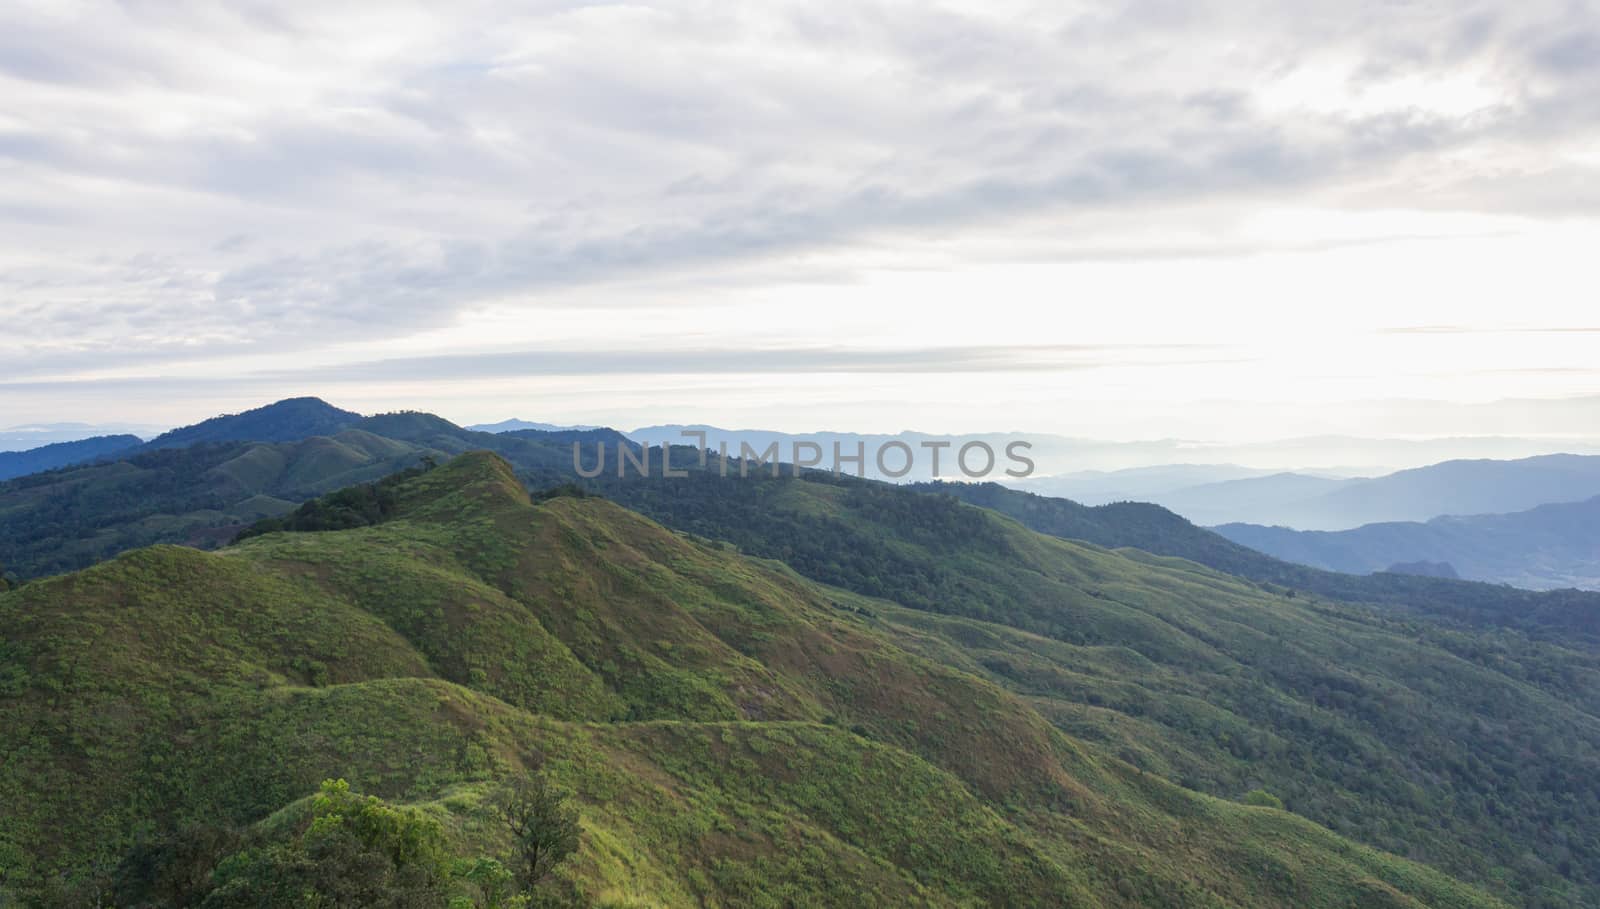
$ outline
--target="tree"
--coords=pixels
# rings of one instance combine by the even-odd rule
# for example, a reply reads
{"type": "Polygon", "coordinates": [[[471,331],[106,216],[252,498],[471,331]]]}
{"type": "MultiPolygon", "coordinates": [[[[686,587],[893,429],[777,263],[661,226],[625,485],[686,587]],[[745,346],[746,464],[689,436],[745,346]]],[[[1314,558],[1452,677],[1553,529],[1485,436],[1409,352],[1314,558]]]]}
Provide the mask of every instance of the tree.
{"type": "Polygon", "coordinates": [[[326,781],[313,803],[310,824],[286,842],[272,842],[237,852],[219,862],[212,876],[216,885],[201,904],[204,909],[263,909],[281,906],[357,906],[390,909],[420,909],[445,905],[450,878],[441,823],[413,808],[389,806],[378,799],[353,793],[343,779],[326,781]]]}
{"type": "Polygon", "coordinates": [[[514,780],[499,798],[497,808],[514,837],[518,880],[524,888],[530,889],[546,878],[555,867],[578,849],[580,829],[578,812],[566,804],[568,796],[554,788],[541,773],[531,773],[514,780]]]}

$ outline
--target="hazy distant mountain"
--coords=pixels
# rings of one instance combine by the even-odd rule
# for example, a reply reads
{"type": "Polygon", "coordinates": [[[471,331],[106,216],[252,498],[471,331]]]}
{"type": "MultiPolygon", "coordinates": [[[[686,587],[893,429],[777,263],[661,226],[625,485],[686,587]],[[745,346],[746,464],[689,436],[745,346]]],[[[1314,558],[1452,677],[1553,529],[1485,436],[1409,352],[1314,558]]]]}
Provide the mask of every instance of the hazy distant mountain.
{"type": "Polygon", "coordinates": [[[1508,461],[1454,461],[1397,473],[1367,481],[1356,481],[1323,498],[1330,519],[1351,526],[1385,520],[1424,520],[1444,514],[1470,515],[1515,512],[1550,503],[1579,501],[1600,494],[1600,457],[1559,454],[1508,461]]]}
{"type": "MultiPolygon", "coordinates": [[[[755,428],[734,430],[705,424],[666,424],[641,427],[626,433],[632,440],[651,443],[689,444],[681,433],[685,430],[705,431],[713,448],[724,439],[735,452],[743,441],[761,450],[776,440],[787,455],[793,440],[811,440],[829,449],[838,440],[851,452],[857,442],[865,442],[870,450],[887,441],[898,440],[914,445],[921,440],[1027,441],[1033,445],[1029,455],[1037,462],[1033,480],[1014,482],[1000,475],[993,479],[1028,491],[1089,501],[1144,500],[1181,488],[1286,472],[1323,477],[1381,476],[1392,471],[1466,458],[1514,459],[1540,455],[1556,450],[1600,456],[1600,439],[1565,440],[1558,445],[1550,440],[1509,437],[1471,437],[1424,439],[1395,439],[1324,436],[1237,443],[1171,438],[1124,441],[1087,438],[1026,431],[940,434],[931,432],[865,433],[826,431],[795,433],[755,428]],[[1193,470],[1194,478],[1182,480],[1184,470],[1193,470]],[[1162,475],[1174,471],[1172,484],[1162,475]]],[[[926,463],[903,479],[931,479],[926,463]]],[[[959,473],[941,462],[941,477],[961,480],[959,473]]],[[[1231,515],[1214,521],[1255,520],[1231,515]]],[[[881,478],[869,464],[868,475],[881,478]]]]}
{"type": "Polygon", "coordinates": [[[598,426],[584,424],[564,425],[514,419],[509,419],[495,423],[470,425],[465,428],[471,431],[501,433],[531,430],[545,432],[580,431],[598,429],[598,426]]]}
{"type": "Polygon", "coordinates": [[[1086,505],[1097,505],[1120,501],[1149,501],[1155,497],[1198,486],[1269,475],[1275,471],[1228,464],[1174,464],[1109,471],[1081,471],[1062,475],[1037,477],[1005,481],[1006,486],[1040,495],[1067,498],[1086,505]]]}
{"type": "MultiPolygon", "coordinates": [[[[1030,446],[1016,451],[1034,462],[1036,473],[1050,473],[1092,452],[1094,457],[1103,457],[1110,448],[1131,449],[1155,443],[1123,443],[1073,439],[1054,435],[1013,432],[945,435],[910,431],[888,434],[835,432],[789,433],[764,430],[728,430],[713,426],[668,424],[641,428],[625,433],[629,439],[645,444],[695,445],[695,439],[685,432],[704,433],[707,449],[715,454],[724,443],[730,456],[737,456],[746,444],[758,455],[777,445],[777,458],[786,464],[795,461],[797,443],[813,443],[822,449],[818,469],[833,470],[837,445],[842,473],[902,482],[934,479],[934,445],[948,444],[938,450],[938,476],[957,479],[963,476],[957,461],[959,449],[970,443],[987,444],[995,456],[989,479],[1003,478],[1005,469],[1026,469],[1020,462],[1007,457],[1007,448],[1015,442],[1030,446]],[[905,452],[896,445],[905,445],[912,453],[909,472],[896,478],[880,470],[877,455],[882,450],[884,467],[897,472],[907,465],[905,452]],[[863,454],[865,459],[860,468],[848,459],[863,454]]],[[[967,465],[976,471],[984,465],[985,457],[980,450],[971,451],[967,465]]]]}
{"type": "Polygon", "coordinates": [[[1446,514],[1500,514],[1526,510],[1542,504],[1579,501],[1600,494],[1600,456],[1553,454],[1511,461],[1480,460],[1450,461],[1373,478],[1338,479],[1300,474],[1281,474],[1216,483],[1154,495],[1149,498],[1202,525],[1245,523],[1309,530],[1342,530],[1373,523],[1400,521],[1425,521],[1446,514]]]}
{"type": "Polygon", "coordinates": [[[74,441],[54,443],[23,451],[0,452],[0,480],[3,480],[89,461],[118,452],[132,449],[141,445],[143,440],[133,435],[109,435],[74,441]]]}
{"type": "Polygon", "coordinates": [[[1225,524],[1214,529],[1233,541],[1283,559],[1336,571],[1361,574],[1405,567],[1395,563],[1445,563],[1463,578],[1537,589],[1572,587],[1600,590],[1600,495],[1582,502],[1545,505],[1518,513],[1440,517],[1424,523],[1410,522],[1377,523],[1339,532],[1301,531],[1248,524],[1225,524]]]}
{"type": "Polygon", "coordinates": [[[1489,459],[1512,460],[1533,457],[1558,451],[1579,454],[1600,455],[1600,434],[1559,440],[1500,436],[1449,437],[1408,439],[1324,435],[1235,444],[1223,443],[1187,444],[1181,457],[1167,459],[1172,462],[1232,463],[1275,468],[1285,471],[1377,476],[1401,470],[1455,460],[1489,459]],[[1346,465],[1356,470],[1327,470],[1337,465],[1346,465]]]}
{"type": "Polygon", "coordinates": [[[94,424],[78,422],[56,422],[19,425],[0,429],[0,452],[26,451],[57,443],[80,441],[98,437],[117,435],[134,435],[143,439],[152,437],[160,433],[164,427],[136,424],[94,424]]]}
{"type": "Polygon", "coordinates": [[[219,416],[162,434],[147,444],[148,449],[176,448],[206,442],[257,441],[273,442],[298,440],[316,436],[331,436],[364,420],[362,415],[334,407],[314,396],[288,399],[237,414],[219,416]]]}
{"type": "Polygon", "coordinates": [[[1394,574],[1401,574],[1448,579],[1459,579],[1459,575],[1449,563],[1439,562],[1418,561],[1398,563],[1389,567],[1387,571],[1394,574]]]}
{"type": "Polygon", "coordinates": [[[1282,516],[1280,520],[1287,523],[1291,508],[1361,481],[1298,473],[1280,472],[1257,477],[1235,479],[1153,494],[1148,499],[1183,515],[1198,524],[1213,524],[1242,519],[1241,515],[1259,516],[1264,515],[1282,516]]]}

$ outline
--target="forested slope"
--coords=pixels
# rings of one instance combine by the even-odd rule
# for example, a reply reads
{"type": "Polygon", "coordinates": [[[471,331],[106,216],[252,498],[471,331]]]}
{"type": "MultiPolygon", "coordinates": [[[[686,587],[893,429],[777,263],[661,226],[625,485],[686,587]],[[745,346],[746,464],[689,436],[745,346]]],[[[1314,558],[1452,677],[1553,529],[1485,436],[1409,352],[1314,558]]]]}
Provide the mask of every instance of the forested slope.
{"type": "MultiPolygon", "coordinates": [[[[436,819],[454,855],[498,855],[506,848],[488,804],[505,779],[533,768],[571,791],[582,816],[582,845],[539,895],[566,905],[1493,906],[1493,900],[1432,870],[1342,839],[1288,812],[1201,796],[1060,731],[1023,698],[975,672],[952,635],[875,612],[781,568],[680,536],[605,501],[563,495],[533,504],[503,460],[471,453],[398,485],[396,507],[367,525],[338,531],[265,534],[214,554],[162,545],[0,595],[0,724],[11,730],[0,756],[0,887],[65,900],[116,899],[134,855],[143,879],[162,876],[161,860],[183,862],[184,899],[199,903],[273,865],[247,845],[298,836],[310,819],[296,806],[330,776],[436,819]]],[[[1038,537],[1039,545],[1150,592],[1178,581],[1180,571],[1038,537]]],[[[1221,615],[1251,608],[1227,580],[1207,575],[1222,601],[1193,607],[1221,615]]],[[[1142,628],[1152,618],[1108,599],[1103,608],[1142,628]]],[[[483,901],[484,893],[465,878],[449,882],[460,898],[483,901]]]]}

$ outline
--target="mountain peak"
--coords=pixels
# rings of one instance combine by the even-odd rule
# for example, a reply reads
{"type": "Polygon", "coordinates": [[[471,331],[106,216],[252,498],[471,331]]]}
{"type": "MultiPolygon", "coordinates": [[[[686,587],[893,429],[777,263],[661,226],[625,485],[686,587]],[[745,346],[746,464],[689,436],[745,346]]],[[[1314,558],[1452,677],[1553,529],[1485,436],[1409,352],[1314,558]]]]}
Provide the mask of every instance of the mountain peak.
{"type": "Polygon", "coordinates": [[[318,435],[331,435],[362,421],[362,415],[337,408],[318,398],[309,396],[284,399],[261,407],[235,414],[226,414],[168,432],[151,441],[146,447],[154,449],[180,447],[209,442],[238,441],[292,441],[318,435]]]}
{"type": "Polygon", "coordinates": [[[422,476],[406,483],[401,489],[402,510],[413,515],[452,516],[509,506],[528,506],[532,503],[513,466],[499,455],[489,451],[479,450],[462,453],[422,476]]]}

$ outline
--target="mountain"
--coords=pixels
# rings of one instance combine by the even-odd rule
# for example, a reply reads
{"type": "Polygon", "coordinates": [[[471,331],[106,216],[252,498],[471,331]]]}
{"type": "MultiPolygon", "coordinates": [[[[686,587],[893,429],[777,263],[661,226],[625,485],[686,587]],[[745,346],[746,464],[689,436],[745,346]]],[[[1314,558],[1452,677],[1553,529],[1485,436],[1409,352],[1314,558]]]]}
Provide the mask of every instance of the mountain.
{"type": "Polygon", "coordinates": [[[143,440],[134,435],[108,435],[75,441],[61,442],[17,452],[0,452],[0,481],[93,460],[133,449],[143,444],[143,440]]]}
{"type": "MultiPolygon", "coordinates": [[[[1543,753],[1584,761],[1567,737],[1585,721],[1549,704],[1589,704],[1600,690],[1583,640],[1600,638],[1600,597],[1594,594],[1538,594],[1495,586],[1394,575],[1357,578],[1284,563],[1203,530],[1153,505],[1117,505],[1094,509],[983,484],[902,487],[819,474],[721,478],[682,450],[673,464],[692,467],[688,478],[600,476],[584,485],[698,539],[730,541],[751,555],[781,560],[816,582],[838,585],[827,595],[846,612],[907,628],[902,645],[1011,690],[1063,731],[1094,741],[1153,774],[1217,796],[1233,799],[1262,786],[1286,799],[1290,809],[1373,846],[1406,853],[1511,894],[1559,893],[1592,886],[1581,869],[1600,866],[1568,841],[1575,824],[1560,812],[1587,804],[1587,791],[1560,800],[1519,762],[1486,752],[1476,760],[1439,750],[1456,741],[1475,749],[1501,748],[1505,728],[1543,753]],[[990,495],[992,507],[1018,512],[1033,524],[1090,527],[1110,544],[1182,553],[1257,579],[1257,584],[1211,575],[1193,587],[1194,565],[1076,545],[1028,533],[986,511],[963,506],[944,492],[990,495]],[[1419,722],[1436,690],[1504,694],[1504,684],[1526,694],[1481,715],[1482,698],[1419,722]],[[1411,615],[1444,618],[1481,631],[1447,631],[1320,598],[1377,602],[1411,615]],[[1463,793],[1494,792],[1519,820],[1495,834],[1480,820],[1486,804],[1463,793]],[[1296,641],[1297,664],[1260,650],[1265,640],[1296,641]],[[1349,756],[1359,752],[1390,770],[1357,773],[1349,756]],[[1227,712],[1225,725],[1193,715],[1202,703],[1227,712]],[[1374,706],[1370,698],[1404,691],[1404,706],[1374,706]],[[1413,649],[1425,645],[1440,655],[1412,668],[1413,649]],[[1532,866],[1517,855],[1577,856],[1532,866]],[[1326,636],[1328,621],[1357,637],[1326,636]],[[1124,648],[1155,664],[1123,662],[1124,648]],[[1369,627],[1381,630],[1381,643],[1361,637],[1369,627]],[[923,626],[942,613],[937,635],[923,626]],[[1293,615],[1291,628],[1270,624],[1293,615]],[[1492,870],[1519,867],[1509,878],[1492,870]]],[[[474,433],[426,413],[398,413],[364,419],[361,431],[409,446],[412,464],[427,451],[442,459],[494,443],[525,485],[540,488],[573,481],[571,442],[559,433],[474,433]]],[[[83,545],[110,530],[149,527],[171,539],[172,528],[125,510],[98,529],[116,498],[45,494],[62,508],[48,534],[83,545]]],[[[284,526],[385,515],[384,500],[358,497],[284,526]]],[[[0,485],[0,497],[58,482],[66,471],[0,485]]],[[[41,523],[24,519],[0,528],[0,537],[30,534],[41,523]]],[[[1560,779],[1600,779],[1591,767],[1560,765],[1560,779]]],[[[201,542],[214,546],[239,526],[234,516],[201,542]]],[[[497,522],[474,531],[480,546],[490,544],[504,528],[497,522]]],[[[158,483],[127,486],[130,501],[153,489],[158,483]]],[[[125,540],[96,549],[102,555],[136,545],[125,540]]],[[[603,429],[589,438],[615,444],[622,437],[603,429]]],[[[204,447],[158,454],[206,456],[204,447]]],[[[295,506],[286,496],[273,509],[286,514],[295,506]]]]}
{"type": "Polygon", "coordinates": [[[56,443],[81,441],[97,437],[116,435],[132,435],[147,439],[156,435],[164,428],[137,424],[93,424],[77,422],[60,422],[23,425],[0,428],[0,452],[25,451],[56,443]]]}
{"type": "MultiPolygon", "coordinates": [[[[1211,463],[1227,462],[1295,471],[1326,472],[1371,476],[1453,460],[1487,459],[1512,460],[1547,454],[1554,450],[1600,456],[1600,439],[1582,430],[1565,437],[1463,436],[1390,438],[1333,434],[1233,444],[1184,443],[1179,457],[1167,457],[1166,462],[1201,459],[1211,463]],[[1344,464],[1348,469],[1329,470],[1344,464]]],[[[1600,397],[1573,403],[1574,414],[1590,410],[1600,397]]],[[[1585,427],[1592,419],[1592,412],[1574,419],[1572,426],[1585,427]]],[[[1396,431],[1415,433],[1416,422],[1396,431]]],[[[1534,401],[1517,402],[1524,407],[1538,406],[1534,401]]]]}
{"type": "Polygon", "coordinates": [[[218,416],[193,425],[175,429],[156,437],[146,445],[150,449],[178,448],[201,443],[241,441],[279,442],[300,440],[316,436],[329,436],[351,427],[363,419],[361,415],[334,407],[314,396],[288,399],[241,413],[218,416]]]}
{"type": "Polygon", "coordinates": [[[1032,477],[1006,481],[1004,485],[1041,495],[1066,498],[1089,505],[1121,501],[1147,501],[1157,496],[1196,486],[1270,475],[1273,471],[1228,464],[1174,464],[1107,471],[1079,471],[1061,475],[1032,477]]]}
{"type": "Polygon", "coordinates": [[[161,542],[212,548],[228,541],[244,525],[260,517],[284,513],[311,496],[408,467],[426,456],[441,459],[472,450],[493,450],[515,462],[529,482],[547,486],[574,478],[572,444],[632,444],[612,429],[543,432],[521,430],[498,434],[469,431],[430,413],[400,412],[362,418],[332,437],[317,436],[285,443],[217,442],[139,450],[121,459],[0,481],[0,564],[24,579],[85,567],[127,549],[161,542]]]}
{"type": "Polygon", "coordinates": [[[131,548],[161,542],[213,547],[228,541],[240,528],[260,518],[289,511],[301,500],[350,484],[374,479],[415,463],[432,450],[354,429],[332,436],[280,443],[245,442],[215,443],[143,451],[118,461],[82,465],[0,482],[0,563],[23,579],[85,567],[131,548]]]}
{"type": "MultiPolygon", "coordinates": [[[[241,511],[233,507],[255,495],[227,486],[216,496],[204,473],[244,451],[246,443],[233,443],[232,449],[170,455],[155,471],[108,464],[0,483],[0,562],[23,579],[84,566],[134,546],[166,541],[211,547],[225,542],[244,519],[285,510],[308,496],[352,480],[332,468],[320,483],[273,487],[241,511]]],[[[1160,507],[1124,503],[1091,510],[1064,500],[1041,498],[987,484],[953,484],[942,489],[1013,516],[1040,532],[1183,557],[1247,578],[1346,601],[1381,604],[1421,616],[1478,625],[1518,628],[1533,634],[1600,637],[1600,594],[1555,592],[1543,594],[1480,584],[1447,585],[1425,578],[1390,575],[1363,577],[1330,573],[1278,560],[1196,527],[1160,507]]],[[[360,432],[404,444],[394,458],[372,471],[396,470],[427,454],[442,457],[480,449],[495,451],[514,465],[525,483],[537,489],[575,480],[572,445],[609,447],[632,443],[610,429],[547,433],[526,430],[497,434],[466,430],[430,413],[400,412],[367,417],[356,424],[360,432]]],[[[609,475],[584,482],[673,525],[723,539],[736,531],[694,513],[713,508],[720,487],[678,487],[681,500],[666,510],[648,502],[653,483],[618,478],[609,475]]],[[[673,464],[694,467],[699,462],[693,450],[678,449],[673,464]]],[[[781,540],[789,552],[795,541],[781,540]]],[[[736,512],[727,521],[745,520],[736,512]]]]}
{"type": "MultiPolygon", "coordinates": [[[[472,452],[374,490],[390,507],[364,527],[261,535],[214,554],[162,545],[0,595],[0,800],[0,887],[28,901],[131,904],[158,883],[174,904],[239,905],[237,884],[318,856],[293,849],[342,797],[333,777],[383,800],[362,809],[369,831],[431,828],[457,863],[455,897],[487,906],[472,856],[506,858],[508,836],[492,805],[508,780],[534,769],[569,792],[582,817],[579,850],[541,889],[541,905],[722,906],[1488,907],[1504,904],[1427,866],[1356,843],[1301,817],[1346,808],[1351,835],[1387,840],[1516,895],[1586,898],[1593,874],[1595,720],[1533,683],[1417,632],[1264,593],[1201,568],[1053,540],[943,497],[908,495],[999,535],[957,555],[962,562],[996,560],[983,585],[1026,563],[1038,576],[1023,580],[1063,636],[1045,637],[1000,623],[917,611],[806,581],[784,567],[669,531],[600,498],[563,496],[532,502],[504,460],[472,452]],[[1244,804],[1175,785],[1195,761],[1194,785],[1227,784],[1244,804]],[[1456,822],[1488,809],[1464,839],[1456,822]],[[1509,760],[1522,748],[1538,749],[1541,761],[1509,760]],[[1385,797],[1348,794],[1362,780],[1385,797]]],[[[850,485],[783,485],[785,491],[848,517],[850,485]]],[[[416,845],[374,858],[383,865],[415,856],[416,845]]]]}
{"type": "Polygon", "coordinates": [[[1279,559],[1197,526],[1163,507],[1146,503],[1120,503],[1091,507],[1067,500],[1033,495],[993,484],[944,484],[923,484],[914,488],[944,494],[1006,515],[1039,532],[1115,548],[1129,547],[1160,555],[1186,559],[1264,585],[1348,602],[1380,605],[1407,614],[1472,627],[1513,629],[1549,640],[1600,647],[1600,593],[1571,590],[1537,592],[1500,585],[1397,573],[1355,575],[1323,570],[1279,559]]]}
{"type": "Polygon", "coordinates": [[[1428,520],[1443,515],[1465,515],[1516,512],[1551,503],[1575,502],[1600,494],[1600,455],[1553,454],[1507,461],[1487,460],[1457,460],[1365,479],[1336,479],[1295,474],[1282,474],[1203,485],[1152,496],[1152,500],[1200,524],[1250,523],[1310,530],[1341,530],[1372,523],[1428,520]]]}
{"type": "MultiPolygon", "coordinates": [[[[1553,454],[1510,461],[1480,460],[1451,461],[1364,481],[1356,481],[1312,503],[1344,528],[1382,521],[1427,520],[1440,515],[1496,514],[1526,510],[1542,504],[1580,501],[1600,494],[1600,455],[1553,454]]],[[[1307,529],[1339,529],[1334,527],[1311,528],[1307,529]]]]}
{"type": "MultiPolygon", "coordinates": [[[[655,444],[694,444],[680,434],[682,430],[705,431],[711,440],[726,439],[734,452],[743,440],[760,449],[776,440],[782,444],[786,461],[792,441],[809,440],[829,448],[834,440],[851,447],[862,441],[871,449],[887,441],[945,440],[960,445],[969,440],[1030,442],[1040,481],[1065,477],[1089,477],[1096,472],[1118,473],[1149,468],[1157,473],[1172,468],[1242,465],[1240,469],[1268,474],[1289,471],[1315,475],[1378,476],[1401,469],[1460,459],[1516,459],[1549,453],[1552,449],[1600,456],[1600,440],[1582,433],[1560,439],[1499,436],[1395,439],[1329,435],[1224,444],[1193,437],[1121,441],[1032,432],[949,433],[903,432],[897,434],[833,432],[791,433],[760,429],[731,430],[706,424],[645,426],[627,433],[633,440],[655,444]]],[[[1238,478],[1238,476],[1203,476],[1186,486],[1238,478]]],[[[946,470],[943,479],[962,479],[956,472],[946,470]]],[[[1031,491],[1054,494],[1045,488],[1024,486],[1031,491]]],[[[927,473],[918,473],[916,479],[933,479],[927,473]]]]}
{"type": "MultiPolygon", "coordinates": [[[[698,446],[703,439],[706,450],[714,455],[725,449],[731,458],[746,453],[752,458],[766,457],[791,464],[811,453],[813,462],[831,470],[837,453],[844,471],[876,479],[898,481],[962,475],[957,460],[960,449],[970,444],[988,445],[993,473],[1000,477],[1007,468],[1022,469],[1021,462],[1013,459],[1009,446],[1021,445],[1015,452],[1038,463],[1053,464],[1082,445],[1078,441],[1055,436],[1014,433],[993,433],[946,436],[915,432],[892,434],[868,434],[829,432],[795,434],[760,430],[727,430],[707,425],[673,425],[644,427],[625,434],[634,442],[649,446],[698,446]],[[861,464],[845,463],[844,459],[861,457],[861,464]]],[[[975,471],[984,461],[980,451],[972,452],[970,464],[975,471]]]]}
{"type": "Polygon", "coordinates": [[[1295,531],[1287,528],[1240,524],[1220,525],[1215,531],[1233,541],[1282,559],[1341,572],[1361,574],[1384,570],[1398,562],[1446,562],[1459,577],[1535,589],[1571,587],[1600,590],[1600,500],[1599,496],[1582,502],[1545,505],[1527,511],[1502,515],[1448,516],[1425,522],[1400,522],[1372,524],[1344,531],[1295,531]]]}
{"type": "Polygon", "coordinates": [[[1459,579],[1459,575],[1449,563],[1439,562],[1416,561],[1396,563],[1386,570],[1391,573],[1450,579],[1459,579]]]}
{"type": "Polygon", "coordinates": [[[527,430],[547,432],[592,430],[602,428],[594,425],[563,425],[526,421],[519,419],[510,419],[490,424],[477,424],[464,427],[470,431],[496,433],[502,433],[527,430]]]}
{"type": "Polygon", "coordinates": [[[1282,511],[1300,516],[1293,509],[1309,501],[1352,485],[1360,480],[1287,472],[1280,472],[1263,476],[1214,482],[1152,494],[1148,500],[1172,510],[1199,524],[1218,523],[1213,519],[1220,515],[1275,513],[1282,511]]]}
{"type": "MultiPolygon", "coordinates": [[[[1559,770],[1514,767],[1518,748],[1542,755],[1563,750],[1568,721],[1593,728],[1600,596],[1538,594],[1486,585],[1393,575],[1395,587],[1367,586],[1399,607],[1384,613],[1287,588],[1232,579],[1177,559],[1049,539],[949,496],[821,473],[720,478],[715,471],[691,471],[689,477],[593,481],[602,493],[678,530],[735,543],[745,553],[784,561],[809,578],[952,620],[938,624],[970,649],[997,638],[964,622],[1004,626],[1023,636],[966,664],[1047,708],[1064,729],[1105,742],[1185,785],[1219,794],[1255,788],[1296,793],[1291,809],[1377,846],[1405,851],[1477,881],[1515,863],[1518,847],[1484,834],[1482,793],[1495,792],[1524,805],[1490,824],[1522,843],[1572,825],[1564,799],[1548,801],[1535,777],[1544,771],[1579,780],[1588,756],[1559,770]],[[1560,700],[1562,718],[1535,732],[1517,722],[1518,710],[1489,706],[1506,691],[1479,670],[1537,689],[1536,701],[1560,700]],[[1435,750],[1446,740],[1497,750],[1477,758],[1435,750]],[[1408,619],[1399,611],[1464,620],[1462,631],[1408,619]],[[1539,641],[1503,627],[1521,622],[1543,634],[1539,641]],[[1437,659],[1412,649],[1425,643],[1448,654],[1437,659]]],[[[1153,508],[1216,542],[1266,563],[1284,565],[1153,508]]],[[[1531,892],[1567,888],[1575,861],[1541,885],[1522,879],[1531,892]]],[[[1600,796],[1600,790],[1581,782],[1579,801],[1600,796]]],[[[992,485],[999,494],[1049,502],[992,485]]],[[[1322,572],[1330,579],[1369,580],[1322,572]]],[[[1563,848],[1552,841],[1531,851],[1563,848]]]]}
{"type": "Polygon", "coordinates": [[[629,444],[621,434],[606,428],[547,431],[521,430],[493,433],[465,429],[435,415],[416,411],[375,415],[358,424],[362,430],[455,454],[475,450],[494,451],[510,459],[522,470],[536,472],[543,478],[571,475],[574,442],[611,445],[619,443],[629,444]]]}

